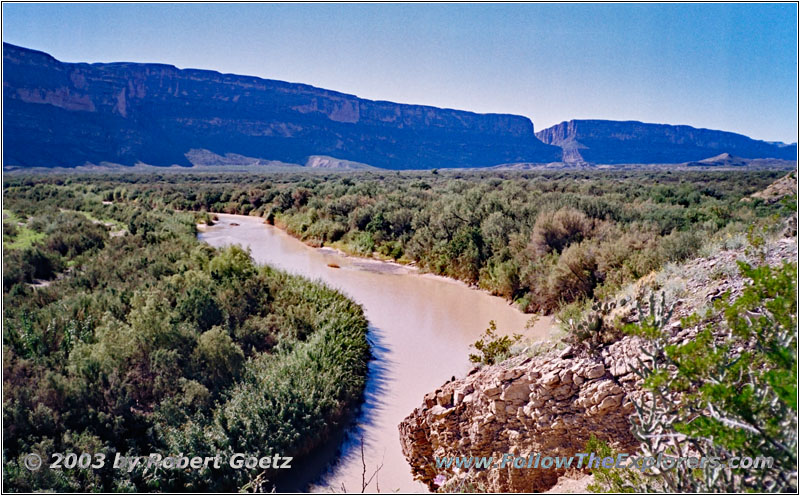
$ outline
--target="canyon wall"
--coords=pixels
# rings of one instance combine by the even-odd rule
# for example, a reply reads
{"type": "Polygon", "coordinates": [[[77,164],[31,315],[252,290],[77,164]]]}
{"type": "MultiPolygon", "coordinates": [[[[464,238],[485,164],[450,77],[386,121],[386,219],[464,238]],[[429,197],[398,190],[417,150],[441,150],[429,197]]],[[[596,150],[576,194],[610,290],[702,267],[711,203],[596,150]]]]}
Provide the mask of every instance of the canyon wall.
{"type": "Polygon", "coordinates": [[[517,115],[485,114],[361,99],[354,96],[299,84],[193,69],[182,70],[170,65],[131,63],[63,63],[45,53],[3,43],[3,88],[4,166],[74,166],[107,162],[121,164],[192,165],[186,153],[207,150],[206,156],[243,156],[250,162],[261,160],[304,164],[310,156],[320,155],[392,169],[489,166],[518,161],[547,162],[560,160],[562,150],[537,140],[531,120],[517,115]]]}
{"type": "Polygon", "coordinates": [[[769,158],[789,160],[796,160],[797,146],[755,140],[743,135],[729,132],[696,128],[688,126],[644,123],[633,121],[586,120],[571,120],[535,133],[544,143],[563,147],[563,162],[574,163],[583,162],[601,164],[670,164],[704,160],[725,153],[747,159],[769,158]]]}

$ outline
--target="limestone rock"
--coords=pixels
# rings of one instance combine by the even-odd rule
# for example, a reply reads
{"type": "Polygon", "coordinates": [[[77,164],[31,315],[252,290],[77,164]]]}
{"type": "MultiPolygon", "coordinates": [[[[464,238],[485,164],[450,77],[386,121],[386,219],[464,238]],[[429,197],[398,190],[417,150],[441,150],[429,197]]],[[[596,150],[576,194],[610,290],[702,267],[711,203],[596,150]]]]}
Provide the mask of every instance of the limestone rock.
{"type": "MultiPolygon", "coordinates": [[[[525,456],[530,453],[547,453],[551,456],[571,455],[583,449],[592,434],[621,450],[634,448],[636,444],[629,430],[628,416],[632,410],[625,397],[632,388],[618,383],[607,375],[602,357],[564,357],[561,353],[528,359],[525,363],[502,364],[483,368],[467,377],[446,384],[400,424],[402,448],[415,476],[434,490],[433,480],[438,475],[434,461],[434,456],[494,456],[500,459],[504,453],[516,453],[525,456]],[[450,397],[454,406],[446,408],[450,397]],[[428,406],[432,398],[438,403],[428,406]],[[443,442],[452,438],[452,443],[443,442]]],[[[556,482],[563,469],[537,470],[509,469],[470,472],[469,476],[492,492],[543,491],[556,482]]],[[[448,479],[457,475],[447,471],[443,474],[448,479]]]]}

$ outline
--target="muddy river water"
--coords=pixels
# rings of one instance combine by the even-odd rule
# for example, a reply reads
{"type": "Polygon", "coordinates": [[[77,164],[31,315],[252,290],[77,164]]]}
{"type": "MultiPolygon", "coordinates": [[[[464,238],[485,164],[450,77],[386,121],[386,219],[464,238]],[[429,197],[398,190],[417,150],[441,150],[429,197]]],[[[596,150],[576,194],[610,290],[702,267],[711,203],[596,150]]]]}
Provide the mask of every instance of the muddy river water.
{"type": "Polygon", "coordinates": [[[397,427],[404,417],[421,404],[424,394],[435,389],[453,376],[463,376],[471,368],[468,360],[469,348],[494,319],[501,334],[517,332],[537,338],[546,338],[552,325],[550,320],[541,320],[528,330],[524,330],[528,317],[502,299],[446,278],[423,274],[402,265],[346,256],[334,250],[312,248],[256,217],[219,215],[219,222],[199,234],[200,239],[216,247],[237,244],[250,249],[255,261],[323,282],[339,290],[363,306],[370,323],[369,339],[374,357],[370,364],[365,401],[351,428],[301,468],[299,478],[281,483],[279,490],[338,492],[344,490],[358,493],[362,487],[362,444],[368,480],[378,467],[383,465],[366,489],[370,492],[427,492],[426,487],[412,479],[409,467],[401,452],[397,427]]]}

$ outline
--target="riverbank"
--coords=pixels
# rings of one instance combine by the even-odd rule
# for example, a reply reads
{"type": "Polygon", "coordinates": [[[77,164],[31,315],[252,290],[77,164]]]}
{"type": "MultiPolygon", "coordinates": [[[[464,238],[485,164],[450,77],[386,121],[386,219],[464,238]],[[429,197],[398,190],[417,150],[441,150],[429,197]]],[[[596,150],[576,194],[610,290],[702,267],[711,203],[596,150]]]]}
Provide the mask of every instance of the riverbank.
{"type": "Polygon", "coordinates": [[[255,261],[324,282],[362,305],[370,325],[368,337],[375,357],[370,361],[364,403],[353,427],[339,446],[339,452],[315,478],[310,489],[323,492],[341,491],[343,483],[349,491],[360,491],[362,484],[361,438],[364,442],[364,452],[370,474],[382,464],[378,474],[365,490],[378,491],[428,492],[427,487],[415,481],[402,454],[397,426],[425,393],[453,376],[466,374],[472,367],[468,359],[470,347],[494,319],[501,334],[521,332],[530,340],[548,339],[553,321],[541,318],[533,328],[525,329],[529,316],[510,306],[501,298],[468,288],[464,283],[443,277],[424,274],[383,262],[342,255],[334,250],[313,248],[257,217],[218,214],[220,220],[216,225],[203,229],[198,237],[213,246],[239,244],[249,249],[255,261]]]}
{"type": "MultiPolygon", "coordinates": [[[[343,249],[344,245],[338,243],[321,245],[313,240],[304,240],[297,234],[288,229],[286,224],[277,220],[271,224],[262,217],[249,215],[229,214],[218,212],[208,212],[209,215],[236,218],[258,219],[265,225],[279,230],[301,243],[310,248],[323,251],[328,250],[342,257],[362,260],[367,263],[381,264],[374,267],[392,267],[398,273],[416,273],[423,277],[433,278],[446,282],[461,285],[472,290],[481,292],[489,296],[504,299],[509,306],[516,308],[514,302],[494,294],[490,291],[480,287],[477,283],[469,283],[459,279],[422,270],[414,261],[397,260],[383,255],[377,252],[367,255],[343,249]]],[[[530,313],[529,317],[531,322],[537,319],[554,325],[554,316],[546,316],[540,319],[538,315],[530,313]]],[[[214,226],[198,223],[195,228],[201,233],[214,226]]]]}

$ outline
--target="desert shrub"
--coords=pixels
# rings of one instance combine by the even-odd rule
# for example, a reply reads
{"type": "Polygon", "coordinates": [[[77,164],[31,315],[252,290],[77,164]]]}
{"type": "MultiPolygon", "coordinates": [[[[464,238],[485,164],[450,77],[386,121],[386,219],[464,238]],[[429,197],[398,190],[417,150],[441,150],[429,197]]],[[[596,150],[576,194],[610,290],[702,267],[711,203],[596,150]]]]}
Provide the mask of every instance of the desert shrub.
{"type": "Polygon", "coordinates": [[[7,222],[3,221],[3,238],[14,238],[19,232],[19,230],[15,224],[11,222],[7,222]]]}
{"type": "Polygon", "coordinates": [[[694,257],[698,253],[706,238],[705,233],[694,231],[674,231],[669,235],[664,237],[660,240],[658,249],[661,261],[679,262],[694,257]]]}
{"type": "Polygon", "coordinates": [[[346,226],[338,222],[323,219],[312,224],[306,232],[307,237],[319,240],[322,243],[331,242],[335,242],[341,239],[346,234],[347,230],[346,226]]]}
{"type": "Polygon", "coordinates": [[[598,270],[598,265],[596,257],[596,247],[593,243],[587,241],[577,244],[573,244],[562,253],[550,276],[548,283],[548,290],[551,295],[551,300],[574,301],[592,296],[595,287],[601,282],[601,275],[598,270]]]}
{"type": "Polygon", "coordinates": [[[378,234],[382,234],[388,231],[390,225],[384,214],[382,210],[377,210],[370,218],[369,222],[367,224],[364,228],[364,230],[374,235],[378,234]]]}
{"type": "Polygon", "coordinates": [[[502,296],[509,299],[514,299],[519,296],[520,290],[520,270],[516,260],[507,260],[502,262],[494,262],[481,270],[480,282],[482,287],[489,290],[493,294],[502,296]]]}
{"type": "Polygon", "coordinates": [[[365,255],[371,255],[375,250],[375,242],[372,233],[366,232],[359,232],[350,243],[350,247],[355,253],[365,255]]]}
{"type": "Polygon", "coordinates": [[[233,285],[254,275],[256,271],[251,259],[249,253],[238,246],[232,246],[213,258],[209,264],[210,273],[214,280],[221,283],[233,285]]]}
{"type": "Polygon", "coordinates": [[[367,225],[370,223],[373,214],[373,210],[371,206],[361,206],[351,211],[348,217],[348,222],[351,230],[366,230],[367,225]]]}
{"type": "Polygon", "coordinates": [[[444,273],[462,280],[473,282],[478,280],[482,263],[484,245],[480,230],[476,228],[460,228],[448,245],[445,250],[445,256],[447,261],[445,265],[444,273]]]}
{"type": "Polygon", "coordinates": [[[508,243],[509,238],[515,230],[515,223],[512,217],[501,211],[493,211],[485,218],[481,224],[481,234],[486,241],[494,247],[501,248],[508,243]]]}
{"type": "Polygon", "coordinates": [[[32,280],[33,276],[32,268],[22,260],[21,254],[17,251],[7,250],[4,256],[3,265],[3,287],[5,292],[9,291],[17,284],[32,280]]]}
{"type": "Polygon", "coordinates": [[[87,229],[88,226],[80,227],[73,227],[68,231],[60,229],[58,232],[52,234],[46,239],[45,244],[48,250],[57,252],[61,255],[71,259],[85,252],[101,248],[105,242],[107,235],[105,230],[96,225],[92,225],[94,229],[87,229]]]}
{"type": "Polygon", "coordinates": [[[777,268],[764,265],[755,267],[740,262],[741,274],[751,282],[733,302],[724,297],[707,316],[693,315],[681,321],[684,327],[698,326],[696,339],[684,344],[669,345],[664,330],[670,308],[663,302],[658,305],[652,297],[648,315],[640,310],[640,325],[629,326],[628,331],[646,337],[648,343],[643,350],[649,358],[635,367],[649,393],[635,403],[636,412],[632,418],[633,432],[642,443],[640,450],[647,456],[700,456],[722,462],[729,462],[735,457],[770,458],[773,465],[747,468],[708,464],[701,470],[680,465],[671,471],[654,470],[642,481],[628,481],[627,486],[637,491],[664,490],[675,492],[776,492],[797,490],[797,322],[796,263],[785,263],[777,268]]]}
{"type": "Polygon", "coordinates": [[[177,299],[176,308],[178,315],[181,320],[194,323],[201,333],[223,322],[223,312],[212,291],[213,287],[211,279],[203,272],[188,272],[186,276],[187,280],[177,299]]]}
{"type": "Polygon", "coordinates": [[[303,187],[299,187],[294,190],[291,194],[292,202],[292,206],[297,209],[298,209],[307,204],[312,195],[312,191],[307,188],[303,187]]]}
{"type": "Polygon", "coordinates": [[[469,358],[472,363],[488,365],[492,365],[501,361],[508,357],[512,346],[514,346],[521,339],[521,335],[517,334],[510,336],[498,336],[497,333],[496,323],[492,320],[481,338],[469,347],[476,349],[478,353],[470,353],[469,358]]]}
{"type": "Polygon", "coordinates": [[[535,222],[531,239],[531,247],[535,253],[540,253],[560,252],[573,243],[578,242],[591,236],[592,222],[584,213],[573,208],[565,207],[554,212],[548,211],[540,213],[535,222]]]}
{"type": "Polygon", "coordinates": [[[50,280],[64,267],[58,254],[41,248],[37,245],[20,250],[9,250],[4,260],[3,268],[4,276],[4,289],[7,290],[15,283],[27,282],[30,283],[35,279],[50,280]]]}
{"type": "Polygon", "coordinates": [[[325,203],[324,208],[327,215],[334,218],[347,218],[352,211],[361,204],[361,199],[356,195],[352,195],[348,194],[332,200],[325,203]]]}
{"type": "Polygon", "coordinates": [[[227,331],[219,326],[214,327],[200,335],[192,356],[193,365],[199,379],[212,391],[219,391],[238,379],[244,363],[244,354],[239,346],[232,340],[227,331]]]}
{"type": "Polygon", "coordinates": [[[279,341],[280,330],[277,323],[278,320],[274,314],[270,314],[265,316],[254,316],[249,318],[240,326],[235,329],[235,336],[236,340],[241,346],[246,355],[250,355],[271,350],[279,341]]]}
{"type": "Polygon", "coordinates": [[[644,275],[649,268],[648,264],[637,261],[638,253],[652,254],[657,251],[657,239],[654,233],[640,230],[636,226],[632,226],[627,232],[617,234],[609,237],[598,245],[596,252],[599,272],[603,275],[604,279],[617,285],[644,275]]]}
{"type": "Polygon", "coordinates": [[[197,213],[195,218],[198,224],[204,224],[208,226],[213,226],[215,222],[211,215],[206,211],[202,211],[197,213]]]}
{"type": "Polygon", "coordinates": [[[408,208],[393,208],[387,212],[385,216],[388,223],[388,227],[387,232],[394,237],[400,237],[412,231],[413,220],[414,216],[414,211],[408,208]]]}
{"type": "Polygon", "coordinates": [[[381,254],[388,257],[396,260],[402,257],[403,253],[403,248],[401,243],[392,241],[388,241],[383,243],[379,246],[377,251],[381,254]]]}
{"type": "Polygon", "coordinates": [[[550,291],[550,275],[558,261],[558,255],[553,253],[527,262],[521,269],[520,277],[524,287],[528,288],[529,293],[528,306],[524,309],[528,312],[539,313],[548,313],[553,311],[559,307],[562,301],[559,296],[550,291]]]}

